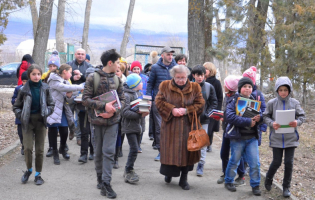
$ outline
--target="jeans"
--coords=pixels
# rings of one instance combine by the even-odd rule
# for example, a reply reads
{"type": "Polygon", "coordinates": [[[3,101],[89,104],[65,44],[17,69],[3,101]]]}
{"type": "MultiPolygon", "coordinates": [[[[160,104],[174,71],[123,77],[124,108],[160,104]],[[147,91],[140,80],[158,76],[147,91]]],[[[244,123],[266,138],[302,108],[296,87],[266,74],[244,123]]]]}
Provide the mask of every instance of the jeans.
{"type": "MultiPolygon", "coordinates": [[[[205,164],[205,162],[207,151],[206,153],[207,146],[204,146],[201,150],[201,155],[199,163],[201,164],[205,164]]],[[[202,128],[207,132],[208,132],[208,124],[202,124],[202,128]]]]}
{"type": "Polygon", "coordinates": [[[138,147],[139,139],[139,133],[128,133],[130,134],[126,134],[128,140],[129,146],[129,153],[128,158],[125,169],[126,169],[127,172],[131,172],[129,171],[133,170],[134,164],[136,160],[138,154],[138,150],[139,146],[138,147]]]}
{"type": "MultiPolygon", "coordinates": [[[[229,161],[230,151],[230,140],[229,138],[225,138],[223,134],[222,141],[221,149],[220,153],[220,157],[222,161],[222,172],[225,174],[227,166],[229,161]]],[[[241,177],[243,177],[245,173],[245,170],[244,161],[243,157],[242,157],[238,166],[237,170],[237,174],[241,177]]]]}
{"type": "Polygon", "coordinates": [[[159,114],[156,106],[154,100],[152,103],[152,108],[154,123],[155,132],[154,136],[154,140],[157,148],[160,149],[160,136],[161,120],[162,120],[160,115],[159,114]]]}
{"type": "Polygon", "coordinates": [[[111,180],[113,164],[114,164],[114,159],[116,144],[117,134],[118,128],[118,124],[113,124],[115,125],[108,126],[104,126],[94,125],[94,131],[96,146],[94,163],[95,161],[95,169],[97,174],[102,174],[102,181],[106,183],[106,184],[110,184],[111,180]]]}
{"type": "Polygon", "coordinates": [[[295,147],[291,147],[289,148],[273,148],[273,160],[266,175],[268,178],[273,179],[274,175],[277,171],[279,167],[280,167],[282,162],[283,153],[284,151],[284,166],[285,164],[284,172],[283,187],[286,188],[290,188],[290,185],[292,177],[293,163],[295,147]]]}
{"type": "Polygon", "coordinates": [[[232,139],[230,140],[231,152],[231,157],[228,163],[225,175],[225,183],[233,183],[236,175],[236,170],[240,162],[242,156],[245,156],[250,168],[249,177],[250,175],[250,186],[254,188],[255,187],[260,185],[260,165],[259,158],[258,141],[254,136],[253,138],[246,140],[238,140],[232,139]]]}
{"type": "Polygon", "coordinates": [[[89,154],[88,153],[88,149],[90,146],[90,154],[94,154],[94,149],[91,142],[91,137],[90,124],[88,120],[86,120],[86,124],[85,121],[85,114],[88,114],[84,111],[80,111],[78,115],[79,119],[80,130],[81,134],[81,155],[89,154]],[[89,140],[89,135],[90,137],[90,143],[89,140]],[[84,125],[84,123],[85,124],[85,128],[84,125]]]}

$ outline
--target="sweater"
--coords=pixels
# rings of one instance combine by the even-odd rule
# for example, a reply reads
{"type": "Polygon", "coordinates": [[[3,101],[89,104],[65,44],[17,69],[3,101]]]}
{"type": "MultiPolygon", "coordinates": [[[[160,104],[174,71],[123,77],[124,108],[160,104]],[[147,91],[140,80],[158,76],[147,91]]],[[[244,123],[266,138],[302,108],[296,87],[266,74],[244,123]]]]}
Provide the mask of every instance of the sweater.
{"type": "Polygon", "coordinates": [[[42,84],[42,83],[41,79],[39,82],[34,82],[30,80],[29,79],[29,83],[32,96],[31,110],[31,114],[32,114],[40,112],[40,88],[42,84]]]}

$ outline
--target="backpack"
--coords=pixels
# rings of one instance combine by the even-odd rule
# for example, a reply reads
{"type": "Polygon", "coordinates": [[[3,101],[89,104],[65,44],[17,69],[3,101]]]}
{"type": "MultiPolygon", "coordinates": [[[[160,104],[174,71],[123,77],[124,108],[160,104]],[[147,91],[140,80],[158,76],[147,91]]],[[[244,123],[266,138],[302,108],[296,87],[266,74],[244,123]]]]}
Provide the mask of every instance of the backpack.
{"type": "Polygon", "coordinates": [[[206,96],[207,101],[209,97],[210,96],[210,92],[211,88],[210,83],[205,82],[206,96]]]}

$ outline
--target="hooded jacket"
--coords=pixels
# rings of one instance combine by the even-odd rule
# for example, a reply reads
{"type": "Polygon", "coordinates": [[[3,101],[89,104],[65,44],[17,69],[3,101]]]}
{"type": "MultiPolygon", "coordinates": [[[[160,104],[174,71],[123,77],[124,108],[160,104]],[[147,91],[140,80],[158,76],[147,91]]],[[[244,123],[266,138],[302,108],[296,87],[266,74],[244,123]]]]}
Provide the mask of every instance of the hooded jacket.
{"type": "Polygon", "coordinates": [[[21,65],[20,66],[18,81],[18,85],[22,85],[22,78],[21,80],[23,72],[27,71],[27,70],[31,64],[26,61],[22,61],[21,65]]]}
{"type": "Polygon", "coordinates": [[[296,127],[294,133],[279,134],[274,132],[276,131],[273,128],[273,123],[275,122],[276,110],[286,110],[295,109],[295,117],[297,121],[297,125],[300,126],[305,120],[305,113],[300,104],[299,101],[291,97],[291,94],[293,90],[292,83],[288,77],[279,77],[276,82],[275,86],[276,98],[270,100],[267,104],[265,112],[263,114],[264,123],[266,123],[270,128],[270,133],[269,137],[270,143],[270,147],[280,148],[297,147],[299,144],[298,139],[299,141],[299,135],[296,127]],[[284,85],[288,85],[290,87],[290,91],[289,95],[285,98],[281,98],[277,92],[280,86],[284,85]]]}
{"type": "Polygon", "coordinates": [[[140,91],[136,91],[129,88],[125,82],[124,86],[125,102],[125,106],[122,111],[121,115],[122,117],[121,130],[123,134],[133,133],[137,133],[140,134],[144,131],[142,125],[142,121],[143,119],[141,114],[134,111],[130,110],[131,107],[130,102],[131,102],[137,99],[142,96],[142,93],[140,91]]]}
{"type": "Polygon", "coordinates": [[[171,80],[172,78],[170,75],[169,70],[173,68],[176,64],[175,60],[173,58],[171,64],[168,66],[164,65],[163,60],[161,57],[156,64],[152,65],[149,79],[147,84],[146,95],[152,96],[152,100],[154,100],[159,90],[159,86],[161,82],[167,80],[171,80]]]}

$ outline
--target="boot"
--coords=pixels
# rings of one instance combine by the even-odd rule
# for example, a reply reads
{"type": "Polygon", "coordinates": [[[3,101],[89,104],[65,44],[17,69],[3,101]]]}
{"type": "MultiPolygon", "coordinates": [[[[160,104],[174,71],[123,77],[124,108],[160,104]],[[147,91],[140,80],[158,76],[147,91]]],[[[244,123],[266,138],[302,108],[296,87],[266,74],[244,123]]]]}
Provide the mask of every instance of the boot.
{"type": "Polygon", "coordinates": [[[112,188],[110,184],[106,184],[104,181],[102,184],[101,191],[102,192],[100,192],[102,196],[107,196],[107,198],[113,199],[117,197],[117,195],[113,189],[112,188]]]}
{"type": "Polygon", "coordinates": [[[256,196],[261,196],[261,192],[259,186],[255,186],[257,187],[253,187],[252,190],[253,194],[256,196]]]}
{"type": "Polygon", "coordinates": [[[53,154],[53,149],[54,148],[50,147],[49,146],[48,151],[46,155],[46,157],[51,157],[53,154]]]}
{"type": "Polygon", "coordinates": [[[187,175],[189,174],[185,174],[181,173],[179,184],[179,186],[181,186],[183,190],[189,190],[190,188],[190,186],[187,181],[187,175]]]}
{"type": "Polygon", "coordinates": [[[60,165],[59,155],[58,150],[53,150],[53,154],[54,164],[56,165],[60,165]]]}
{"type": "Polygon", "coordinates": [[[267,191],[270,191],[272,189],[272,185],[273,179],[271,178],[266,177],[265,181],[264,185],[265,183],[265,187],[267,191]]]}
{"type": "Polygon", "coordinates": [[[101,173],[97,173],[97,189],[101,189],[102,185],[102,174],[101,173]]]}
{"type": "Polygon", "coordinates": [[[120,148],[119,146],[119,152],[118,157],[123,157],[122,149],[122,145],[120,148]]]}
{"type": "Polygon", "coordinates": [[[287,198],[291,196],[291,194],[289,190],[289,188],[285,188],[284,186],[283,191],[283,197],[287,198]]]}
{"type": "Polygon", "coordinates": [[[67,160],[70,159],[70,155],[65,151],[65,146],[61,145],[60,144],[59,150],[59,154],[62,154],[63,158],[67,160]]]}
{"type": "Polygon", "coordinates": [[[120,147],[116,147],[116,149],[114,157],[114,164],[113,168],[116,169],[120,168],[119,167],[118,160],[118,156],[120,151],[120,147]]]}
{"type": "Polygon", "coordinates": [[[166,183],[170,183],[172,181],[172,177],[168,176],[165,176],[165,179],[164,179],[166,183]]]}

